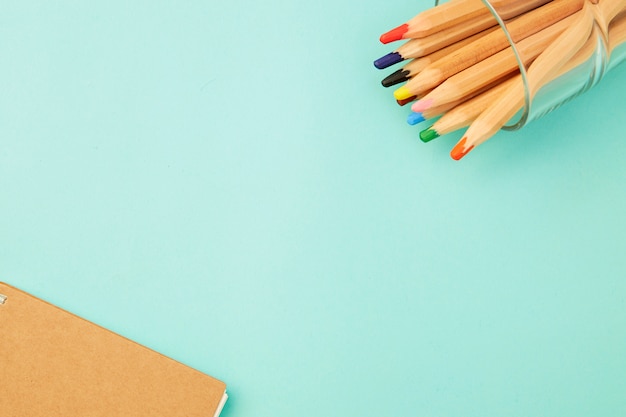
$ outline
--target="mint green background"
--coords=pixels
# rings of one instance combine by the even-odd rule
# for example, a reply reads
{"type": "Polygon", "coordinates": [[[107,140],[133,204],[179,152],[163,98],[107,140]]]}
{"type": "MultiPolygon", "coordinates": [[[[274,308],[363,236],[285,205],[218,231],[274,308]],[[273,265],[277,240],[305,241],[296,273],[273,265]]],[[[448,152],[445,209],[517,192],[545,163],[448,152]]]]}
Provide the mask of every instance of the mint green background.
{"type": "Polygon", "coordinates": [[[404,124],[407,109],[398,107],[378,81],[390,71],[376,71],[371,62],[391,49],[378,43],[378,35],[432,4],[425,0],[350,2],[218,1],[3,1],[0,15],[0,278],[227,382],[231,396],[223,416],[556,416],[626,416],[626,193],[626,135],[624,131],[626,67],[618,67],[595,89],[518,133],[501,133],[458,163],[447,156],[458,135],[424,145],[417,138],[418,129],[404,124]]]}

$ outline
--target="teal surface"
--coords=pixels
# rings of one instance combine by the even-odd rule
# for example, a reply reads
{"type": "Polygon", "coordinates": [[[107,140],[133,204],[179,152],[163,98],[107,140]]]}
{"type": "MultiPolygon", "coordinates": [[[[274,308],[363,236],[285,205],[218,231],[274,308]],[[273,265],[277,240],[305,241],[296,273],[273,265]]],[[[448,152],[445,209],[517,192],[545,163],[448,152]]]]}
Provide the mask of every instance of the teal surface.
{"type": "Polygon", "coordinates": [[[378,35],[432,4],[425,0],[356,3],[344,1],[107,1],[3,1],[0,17],[0,279],[61,306],[227,382],[231,396],[224,417],[411,416],[581,416],[626,416],[626,134],[624,130],[626,66],[618,67],[593,90],[517,133],[501,133],[457,163],[447,156],[459,135],[422,144],[416,128],[405,124],[408,109],[398,107],[379,82],[388,71],[376,71],[371,62],[391,49],[378,43],[378,35]]]}

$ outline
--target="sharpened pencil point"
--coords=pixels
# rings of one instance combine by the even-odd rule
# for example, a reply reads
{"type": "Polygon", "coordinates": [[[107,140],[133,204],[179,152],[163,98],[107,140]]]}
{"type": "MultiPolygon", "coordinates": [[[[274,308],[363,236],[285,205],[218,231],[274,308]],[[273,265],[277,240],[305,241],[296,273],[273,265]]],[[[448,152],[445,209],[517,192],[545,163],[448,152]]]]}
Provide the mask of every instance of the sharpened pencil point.
{"type": "Polygon", "coordinates": [[[409,97],[413,96],[413,94],[406,86],[402,86],[394,91],[394,96],[396,100],[403,100],[409,97]]]}
{"type": "Polygon", "coordinates": [[[455,145],[450,154],[453,159],[458,160],[459,160],[469,153],[474,147],[473,145],[468,148],[465,147],[465,144],[468,138],[464,137],[455,145]]]}
{"type": "Polygon", "coordinates": [[[439,133],[435,130],[431,128],[424,129],[426,130],[421,131],[419,135],[421,140],[425,143],[429,142],[439,137],[439,133]]]}
{"type": "Polygon", "coordinates": [[[403,100],[396,100],[397,102],[400,106],[403,106],[413,101],[417,98],[416,96],[412,96],[408,98],[403,100]]]}
{"type": "Polygon", "coordinates": [[[403,57],[397,52],[392,52],[374,61],[374,66],[379,69],[384,69],[397,63],[403,61],[403,57]]]}
{"type": "Polygon", "coordinates": [[[407,32],[409,28],[408,24],[404,24],[389,31],[380,36],[381,43],[386,44],[403,39],[403,35],[407,32]]]}
{"type": "Polygon", "coordinates": [[[411,110],[415,112],[423,112],[431,107],[433,103],[433,99],[428,99],[424,100],[419,100],[415,103],[412,105],[411,110]]]}
{"type": "Polygon", "coordinates": [[[410,125],[415,125],[425,120],[424,115],[423,117],[422,113],[412,113],[408,116],[407,121],[407,123],[410,125]]]}
{"type": "Polygon", "coordinates": [[[409,80],[409,76],[410,72],[408,70],[400,69],[391,74],[385,78],[381,82],[384,87],[389,87],[409,80]]]}

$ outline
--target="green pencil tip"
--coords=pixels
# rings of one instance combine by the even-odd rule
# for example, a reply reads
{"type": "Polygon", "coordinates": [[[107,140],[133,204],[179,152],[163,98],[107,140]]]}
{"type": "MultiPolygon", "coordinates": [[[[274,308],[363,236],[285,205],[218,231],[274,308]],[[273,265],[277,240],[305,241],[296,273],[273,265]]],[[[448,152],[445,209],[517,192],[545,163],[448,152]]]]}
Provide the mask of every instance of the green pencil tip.
{"type": "Polygon", "coordinates": [[[440,136],[434,129],[429,128],[422,131],[421,131],[419,135],[421,140],[425,143],[437,138],[440,136]]]}

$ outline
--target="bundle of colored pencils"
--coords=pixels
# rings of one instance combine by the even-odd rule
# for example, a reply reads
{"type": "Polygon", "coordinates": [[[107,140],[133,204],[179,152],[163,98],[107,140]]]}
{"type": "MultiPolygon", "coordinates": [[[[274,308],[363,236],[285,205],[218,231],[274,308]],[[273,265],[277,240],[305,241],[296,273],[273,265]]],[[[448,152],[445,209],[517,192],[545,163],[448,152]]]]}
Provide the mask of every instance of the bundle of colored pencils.
{"type": "Polygon", "coordinates": [[[422,141],[427,142],[458,129],[468,128],[462,138],[451,151],[451,157],[457,160],[491,137],[524,108],[527,98],[531,100],[539,90],[549,82],[566,75],[592,58],[598,47],[598,39],[608,39],[608,53],[626,41],[626,0],[491,0],[490,3],[505,23],[509,38],[482,0],[452,0],[420,13],[406,23],[382,35],[380,39],[383,44],[401,40],[408,40],[392,52],[375,61],[374,65],[381,70],[403,61],[403,67],[386,77],[381,83],[386,87],[406,83],[394,92],[395,100],[401,105],[413,102],[408,120],[410,125],[439,117],[431,126],[420,133],[422,141]],[[520,62],[525,66],[527,84],[523,82],[519,67],[520,62]],[[510,44],[510,39],[516,44],[517,56],[510,44]]]}

